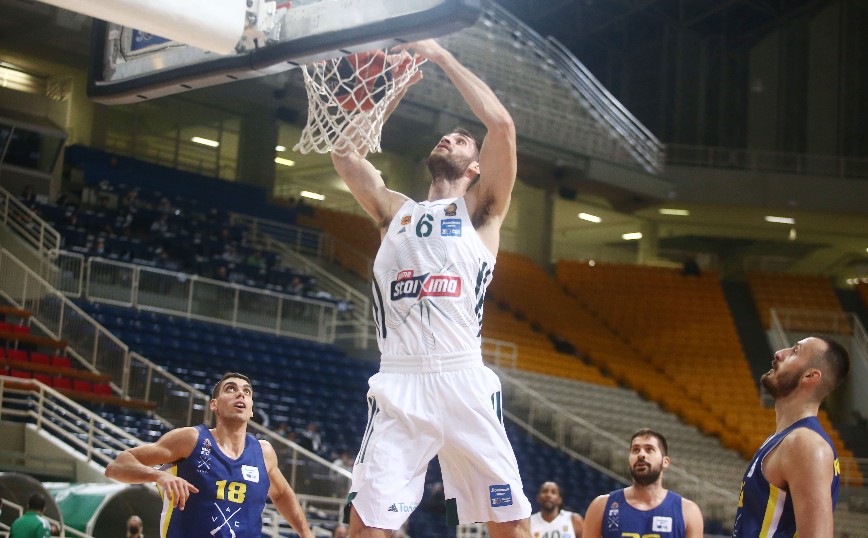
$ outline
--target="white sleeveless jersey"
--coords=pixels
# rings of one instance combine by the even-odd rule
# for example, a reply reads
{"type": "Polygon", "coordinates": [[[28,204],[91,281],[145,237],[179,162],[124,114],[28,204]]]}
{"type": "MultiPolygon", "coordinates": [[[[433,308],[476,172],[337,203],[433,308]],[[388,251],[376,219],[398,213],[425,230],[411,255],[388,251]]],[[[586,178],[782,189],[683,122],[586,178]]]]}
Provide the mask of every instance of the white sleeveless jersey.
{"type": "Polygon", "coordinates": [[[530,518],[530,522],[531,538],[575,538],[576,534],[572,522],[572,512],[561,510],[553,521],[547,522],[542,516],[540,512],[532,514],[530,518]]]}
{"type": "Polygon", "coordinates": [[[395,215],[381,244],[374,263],[373,294],[373,311],[378,333],[378,342],[382,356],[392,358],[406,356],[480,354],[482,313],[484,294],[492,276],[496,258],[484,245],[474,229],[463,197],[429,202],[407,201],[395,215]]]}

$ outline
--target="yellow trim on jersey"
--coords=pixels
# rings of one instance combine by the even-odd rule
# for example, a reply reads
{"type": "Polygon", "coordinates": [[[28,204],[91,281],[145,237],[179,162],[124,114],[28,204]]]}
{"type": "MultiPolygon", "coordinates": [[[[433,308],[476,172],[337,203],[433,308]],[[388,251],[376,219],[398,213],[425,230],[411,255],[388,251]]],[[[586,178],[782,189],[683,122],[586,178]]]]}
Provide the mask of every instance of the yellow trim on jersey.
{"type": "MultiPolygon", "coordinates": [[[[157,488],[163,501],[163,510],[161,515],[160,534],[160,538],[167,538],[169,526],[174,509],[174,504],[172,501],[158,485],[157,488]]],[[[177,476],[178,470],[177,464],[165,470],[175,476],[177,476]]]]}
{"type": "Polygon", "coordinates": [[[769,531],[773,528],[772,533],[776,529],[780,515],[779,511],[777,510],[778,501],[780,493],[780,489],[769,483],[769,497],[764,515],[762,527],[758,538],[766,538],[770,536],[769,531]]]}

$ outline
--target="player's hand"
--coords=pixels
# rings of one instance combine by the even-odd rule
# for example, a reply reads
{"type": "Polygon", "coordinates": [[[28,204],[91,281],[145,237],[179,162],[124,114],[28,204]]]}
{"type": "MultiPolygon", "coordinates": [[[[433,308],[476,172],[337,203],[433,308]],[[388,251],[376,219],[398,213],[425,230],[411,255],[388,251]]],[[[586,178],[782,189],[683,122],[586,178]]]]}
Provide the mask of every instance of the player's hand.
{"type": "Polygon", "coordinates": [[[413,49],[417,56],[431,61],[438,64],[449,52],[433,39],[427,39],[411,43],[398,46],[394,49],[401,50],[413,49]]]}
{"type": "Polygon", "coordinates": [[[157,484],[173,505],[177,507],[181,510],[184,510],[185,504],[191,493],[196,493],[200,492],[197,488],[182,478],[178,477],[166,472],[156,481],[157,484]]]}

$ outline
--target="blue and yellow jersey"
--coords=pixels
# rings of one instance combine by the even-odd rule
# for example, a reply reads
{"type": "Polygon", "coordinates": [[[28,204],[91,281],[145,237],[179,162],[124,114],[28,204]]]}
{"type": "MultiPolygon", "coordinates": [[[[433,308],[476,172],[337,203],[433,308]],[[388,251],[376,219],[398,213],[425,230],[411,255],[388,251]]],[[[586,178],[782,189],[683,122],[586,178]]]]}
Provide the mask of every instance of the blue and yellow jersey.
{"type": "Polygon", "coordinates": [[[184,511],[174,507],[164,494],[159,534],[161,538],[261,538],[261,518],[270,484],[260,443],[248,433],[243,452],[238,459],[230,459],[219,448],[207,426],[200,425],[196,427],[199,432],[197,443],[189,458],[168,466],[164,469],[185,479],[199,490],[187,499],[184,511]]]}
{"type": "Polygon", "coordinates": [[[682,510],[682,496],[668,490],[666,497],[660,505],[650,510],[639,510],[629,505],[624,496],[624,490],[620,489],[610,493],[607,500],[603,516],[602,533],[602,538],[685,538],[685,525],[682,510]]]}
{"type": "Polygon", "coordinates": [[[831,440],[825,432],[816,417],[807,417],[796,422],[784,430],[769,437],[754,455],[743,479],[732,538],[791,538],[796,536],[796,525],[792,499],[788,492],[778,488],[768,482],[762,471],[762,463],[767,455],[790,433],[798,428],[808,428],[820,434],[831,447],[834,457],[834,467],[831,488],[833,509],[837,503],[840,479],[840,469],[837,453],[831,440]]]}

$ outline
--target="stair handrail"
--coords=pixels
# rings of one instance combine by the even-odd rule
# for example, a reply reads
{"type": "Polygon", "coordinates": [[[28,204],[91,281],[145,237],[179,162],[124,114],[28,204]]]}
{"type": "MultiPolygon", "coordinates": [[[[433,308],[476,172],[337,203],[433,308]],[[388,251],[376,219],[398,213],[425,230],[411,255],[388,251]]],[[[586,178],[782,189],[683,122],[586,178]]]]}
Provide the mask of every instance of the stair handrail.
{"type": "Polygon", "coordinates": [[[61,243],[60,233],[42,219],[33,211],[4,188],[0,186],[0,221],[11,229],[42,257],[51,258],[59,251],[61,243]]]}

